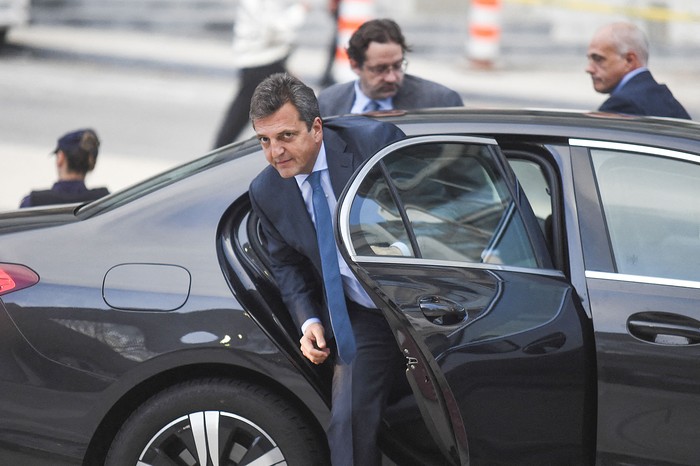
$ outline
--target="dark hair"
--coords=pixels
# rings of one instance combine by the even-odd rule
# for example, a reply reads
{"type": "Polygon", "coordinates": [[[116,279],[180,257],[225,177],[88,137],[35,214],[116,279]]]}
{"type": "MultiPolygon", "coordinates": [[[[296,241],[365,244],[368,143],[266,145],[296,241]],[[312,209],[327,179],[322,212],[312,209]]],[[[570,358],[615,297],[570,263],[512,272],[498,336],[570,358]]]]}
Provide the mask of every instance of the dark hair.
{"type": "Polygon", "coordinates": [[[75,145],[71,145],[61,148],[65,155],[67,160],[68,170],[74,172],[85,174],[94,169],[99,149],[100,143],[99,139],[94,131],[90,129],[86,129],[79,135],[79,139],[75,145]]]}
{"type": "Polygon", "coordinates": [[[320,116],[320,112],[317,99],[313,90],[298,79],[286,73],[277,73],[268,77],[257,86],[251,100],[249,116],[254,125],[255,120],[267,117],[278,111],[283,106],[289,102],[297,109],[301,120],[305,122],[308,130],[312,128],[314,120],[320,116]]]}
{"type": "Polygon", "coordinates": [[[403,53],[411,50],[407,44],[399,26],[396,22],[390,19],[375,19],[363,23],[351,36],[347,50],[348,57],[356,62],[359,66],[363,65],[366,58],[366,52],[371,42],[386,43],[395,43],[401,46],[403,53]]]}

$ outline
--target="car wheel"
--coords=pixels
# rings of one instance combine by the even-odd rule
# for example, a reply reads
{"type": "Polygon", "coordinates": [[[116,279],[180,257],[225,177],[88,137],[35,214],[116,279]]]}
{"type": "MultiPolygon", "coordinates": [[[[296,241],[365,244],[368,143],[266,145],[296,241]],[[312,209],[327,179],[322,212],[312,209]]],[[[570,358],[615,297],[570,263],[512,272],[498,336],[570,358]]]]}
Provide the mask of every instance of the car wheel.
{"type": "Polygon", "coordinates": [[[112,443],[105,462],[106,466],[142,466],[172,464],[193,466],[262,464],[267,465],[329,465],[326,437],[280,396],[262,387],[245,382],[221,379],[208,379],[181,383],[153,396],[130,416],[121,428],[112,443]]]}

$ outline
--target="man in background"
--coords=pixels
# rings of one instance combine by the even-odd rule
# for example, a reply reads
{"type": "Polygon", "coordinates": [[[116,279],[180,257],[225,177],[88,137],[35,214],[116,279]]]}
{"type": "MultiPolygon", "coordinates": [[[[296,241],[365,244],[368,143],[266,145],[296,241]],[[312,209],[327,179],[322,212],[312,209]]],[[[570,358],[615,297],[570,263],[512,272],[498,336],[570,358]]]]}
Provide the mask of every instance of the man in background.
{"type": "Polygon", "coordinates": [[[418,108],[463,106],[463,102],[458,93],[440,84],[405,73],[408,63],[405,56],[410,49],[397,23],[389,19],[376,19],[365,22],[351,37],[347,51],[351,68],[358,77],[355,81],[333,85],[323,90],[319,95],[318,100],[322,116],[396,109],[414,109],[418,108]]]}
{"type": "Polygon", "coordinates": [[[233,50],[234,61],[239,69],[239,84],[237,93],[227,109],[215,140],[213,149],[224,146],[237,140],[249,123],[248,116],[251,98],[257,85],[273,73],[287,72],[287,61],[295,46],[299,30],[305,20],[308,9],[308,1],[290,0],[239,0],[234,27],[233,50]]]}
{"type": "Polygon", "coordinates": [[[600,106],[599,111],[646,116],[654,116],[690,119],[689,115],[682,105],[676,100],[666,85],[657,83],[648,69],[649,44],[645,34],[636,25],[626,22],[617,22],[602,27],[596,32],[590,43],[587,54],[588,64],[585,71],[591,75],[594,89],[599,93],[610,94],[609,98],[600,106]]]}

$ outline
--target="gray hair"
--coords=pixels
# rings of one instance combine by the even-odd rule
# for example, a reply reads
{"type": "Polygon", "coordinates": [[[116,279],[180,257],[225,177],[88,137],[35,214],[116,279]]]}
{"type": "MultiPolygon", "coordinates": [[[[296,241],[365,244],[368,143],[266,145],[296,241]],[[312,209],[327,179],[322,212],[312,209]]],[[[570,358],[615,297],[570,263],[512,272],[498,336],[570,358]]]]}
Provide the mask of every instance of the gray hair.
{"type": "Polygon", "coordinates": [[[649,42],[644,32],[634,24],[626,22],[617,22],[610,25],[610,34],[617,51],[620,55],[624,55],[630,52],[634,52],[643,66],[647,66],[649,55],[649,42]]]}
{"type": "Polygon", "coordinates": [[[267,117],[276,112],[287,103],[291,103],[297,110],[301,120],[305,122],[308,130],[311,130],[314,120],[320,116],[319,106],[314,91],[300,80],[286,73],[277,73],[268,77],[257,86],[251,100],[249,116],[254,125],[255,120],[267,117]]]}

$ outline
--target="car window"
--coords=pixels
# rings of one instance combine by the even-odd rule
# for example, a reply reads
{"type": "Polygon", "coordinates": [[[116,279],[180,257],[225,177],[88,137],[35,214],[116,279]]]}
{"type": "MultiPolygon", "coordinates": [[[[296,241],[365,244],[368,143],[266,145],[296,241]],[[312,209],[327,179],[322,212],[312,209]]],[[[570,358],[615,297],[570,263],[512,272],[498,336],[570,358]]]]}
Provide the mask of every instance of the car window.
{"type": "Polygon", "coordinates": [[[591,153],[600,197],[603,207],[616,267],[618,273],[656,277],[700,281],[700,201],[700,164],[687,160],[635,153],[598,149],[592,149],[591,153]]]}
{"type": "Polygon", "coordinates": [[[508,158],[509,163],[522,187],[525,192],[535,214],[539,221],[542,223],[552,215],[552,206],[551,191],[549,183],[544,174],[541,165],[531,160],[517,159],[508,158]]]}
{"type": "Polygon", "coordinates": [[[350,228],[353,247],[358,255],[391,255],[418,258],[533,267],[537,267],[537,260],[519,213],[495,162],[495,155],[491,146],[471,143],[435,142],[403,147],[389,154],[370,170],[360,185],[350,211],[350,228]]]}

